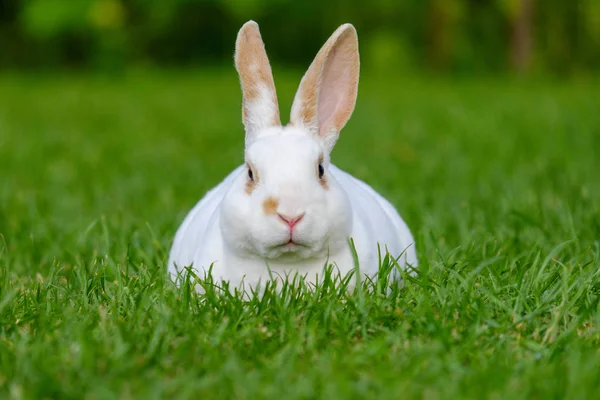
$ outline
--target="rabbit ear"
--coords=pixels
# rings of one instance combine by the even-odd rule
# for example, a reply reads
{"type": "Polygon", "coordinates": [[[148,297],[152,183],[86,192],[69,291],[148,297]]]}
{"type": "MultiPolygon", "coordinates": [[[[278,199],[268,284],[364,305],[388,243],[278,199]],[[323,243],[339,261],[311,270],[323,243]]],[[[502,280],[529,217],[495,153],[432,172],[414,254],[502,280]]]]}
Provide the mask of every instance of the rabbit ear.
{"type": "Polygon", "coordinates": [[[243,94],[242,117],[246,132],[246,143],[253,140],[257,133],[261,130],[269,127],[281,125],[280,120],[276,91],[270,65],[257,23],[253,21],[249,21],[243,25],[238,34],[236,42],[235,65],[239,75],[243,94]]]}
{"type": "Polygon", "coordinates": [[[302,126],[310,130],[314,134],[322,137],[330,152],[333,148],[341,130],[349,119],[354,109],[357,95],[359,74],[359,64],[358,41],[356,30],[351,24],[344,24],[336,30],[320,50],[302,80],[292,106],[291,117],[292,124],[302,126]]]}

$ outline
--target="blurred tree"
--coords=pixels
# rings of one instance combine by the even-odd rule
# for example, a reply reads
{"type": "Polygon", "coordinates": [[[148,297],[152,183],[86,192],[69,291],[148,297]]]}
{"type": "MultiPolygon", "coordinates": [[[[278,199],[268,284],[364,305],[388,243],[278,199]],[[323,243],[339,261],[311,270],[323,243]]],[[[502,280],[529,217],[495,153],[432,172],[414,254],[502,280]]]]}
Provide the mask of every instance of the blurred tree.
{"type": "Polygon", "coordinates": [[[367,4],[362,0],[167,0],[0,0],[0,67],[76,66],[90,68],[119,68],[132,63],[153,63],[161,65],[182,65],[194,63],[231,63],[235,35],[242,23],[249,19],[258,20],[272,60],[305,68],[328,35],[342,22],[353,22],[359,31],[364,60],[378,71],[429,67],[440,72],[455,73],[501,72],[508,69],[526,73],[534,65],[537,71],[551,71],[562,73],[585,70],[596,71],[600,65],[600,0],[546,0],[542,3],[531,0],[371,0],[367,4]]]}
{"type": "Polygon", "coordinates": [[[429,0],[428,33],[428,47],[429,63],[435,70],[442,71],[447,69],[460,21],[464,13],[465,2],[460,0],[429,0]]]}
{"type": "Polygon", "coordinates": [[[600,65],[600,1],[596,0],[585,0],[580,8],[582,16],[582,22],[584,33],[584,39],[586,42],[584,46],[585,50],[582,51],[582,55],[583,59],[581,63],[583,66],[590,65],[600,65]]]}
{"type": "Polygon", "coordinates": [[[544,7],[539,7],[537,16],[539,33],[538,31],[540,46],[540,56],[543,58],[546,68],[554,72],[564,74],[572,72],[575,65],[579,60],[577,49],[579,47],[581,38],[580,34],[581,24],[579,9],[582,1],[578,0],[565,1],[559,0],[546,0],[544,7]]]}
{"type": "Polygon", "coordinates": [[[509,56],[512,68],[516,72],[521,74],[526,72],[530,66],[532,43],[532,25],[534,0],[500,0],[507,15],[510,25],[510,52],[509,56]]]}

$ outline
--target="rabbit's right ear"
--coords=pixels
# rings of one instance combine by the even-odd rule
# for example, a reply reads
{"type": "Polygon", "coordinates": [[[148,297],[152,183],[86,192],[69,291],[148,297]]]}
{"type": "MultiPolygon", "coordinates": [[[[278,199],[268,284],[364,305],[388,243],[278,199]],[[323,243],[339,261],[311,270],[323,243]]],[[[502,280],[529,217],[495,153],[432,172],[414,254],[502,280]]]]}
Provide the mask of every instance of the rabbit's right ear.
{"type": "Polygon", "coordinates": [[[281,125],[276,92],[271,69],[257,22],[249,21],[243,25],[238,34],[236,42],[235,59],[235,65],[239,75],[243,94],[242,117],[246,133],[246,144],[254,140],[258,132],[269,127],[281,125]]]}
{"type": "Polygon", "coordinates": [[[301,81],[299,89],[293,102],[291,114],[291,121],[294,125],[305,127],[313,134],[321,137],[330,153],[338,138],[340,131],[348,121],[354,109],[357,96],[359,73],[359,63],[358,40],[355,28],[350,24],[343,24],[332,35],[321,49],[301,81]]]}

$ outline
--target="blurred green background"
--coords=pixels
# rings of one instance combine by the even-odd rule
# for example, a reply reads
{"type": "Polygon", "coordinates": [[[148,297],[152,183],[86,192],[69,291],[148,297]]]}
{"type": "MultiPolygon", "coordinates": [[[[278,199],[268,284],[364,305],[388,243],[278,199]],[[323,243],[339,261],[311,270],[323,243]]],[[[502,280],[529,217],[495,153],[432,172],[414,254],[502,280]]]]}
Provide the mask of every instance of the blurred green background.
{"type": "Polygon", "coordinates": [[[235,35],[242,23],[251,18],[259,22],[272,62],[285,66],[306,67],[323,41],[342,22],[351,22],[357,27],[361,40],[363,65],[370,71],[430,71],[452,74],[494,74],[503,73],[569,75],[596,72],[600,64],[600,0],[369,0],[245,0],[241,1],[193,0],[0,0],[0,68],[80,68],[102,70],[118,70],[125,66],[175,66],[231,63],[235,35]]]}

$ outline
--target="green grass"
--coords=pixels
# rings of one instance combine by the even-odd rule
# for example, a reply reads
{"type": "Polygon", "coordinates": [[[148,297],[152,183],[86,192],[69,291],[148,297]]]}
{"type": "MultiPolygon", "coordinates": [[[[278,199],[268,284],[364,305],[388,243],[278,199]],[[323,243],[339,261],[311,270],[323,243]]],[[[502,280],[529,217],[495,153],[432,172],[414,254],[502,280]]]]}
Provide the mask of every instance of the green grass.
{"type": "MultiPolygon", "coordinates": [[[[552,83],[483,80],[459,82],[401,79],[394,81],[366,77],[362,80],[357,109],[333,153],[334,163],[372,184],[395,204],[415,234],[421,266],[419,275],[403,291],[384,296],[377,288],[349,294],[327,282],[317,291],[302,291],[300,283],[280,294],[247,301],[210,292],[200,297],[185,287],[177,290],[164,275],[171,238],[185,214],[205,192],[241,162],[243,138],[238,84],[233,69],[114,77],[3,75],[0,87],[0,395],[15,398],[330,398],[594,398],[600,390],[600,93],[600,82],[552,83]]],[[[285,117],[300,74],[277,73],[276,78],[285,117]]]]}

